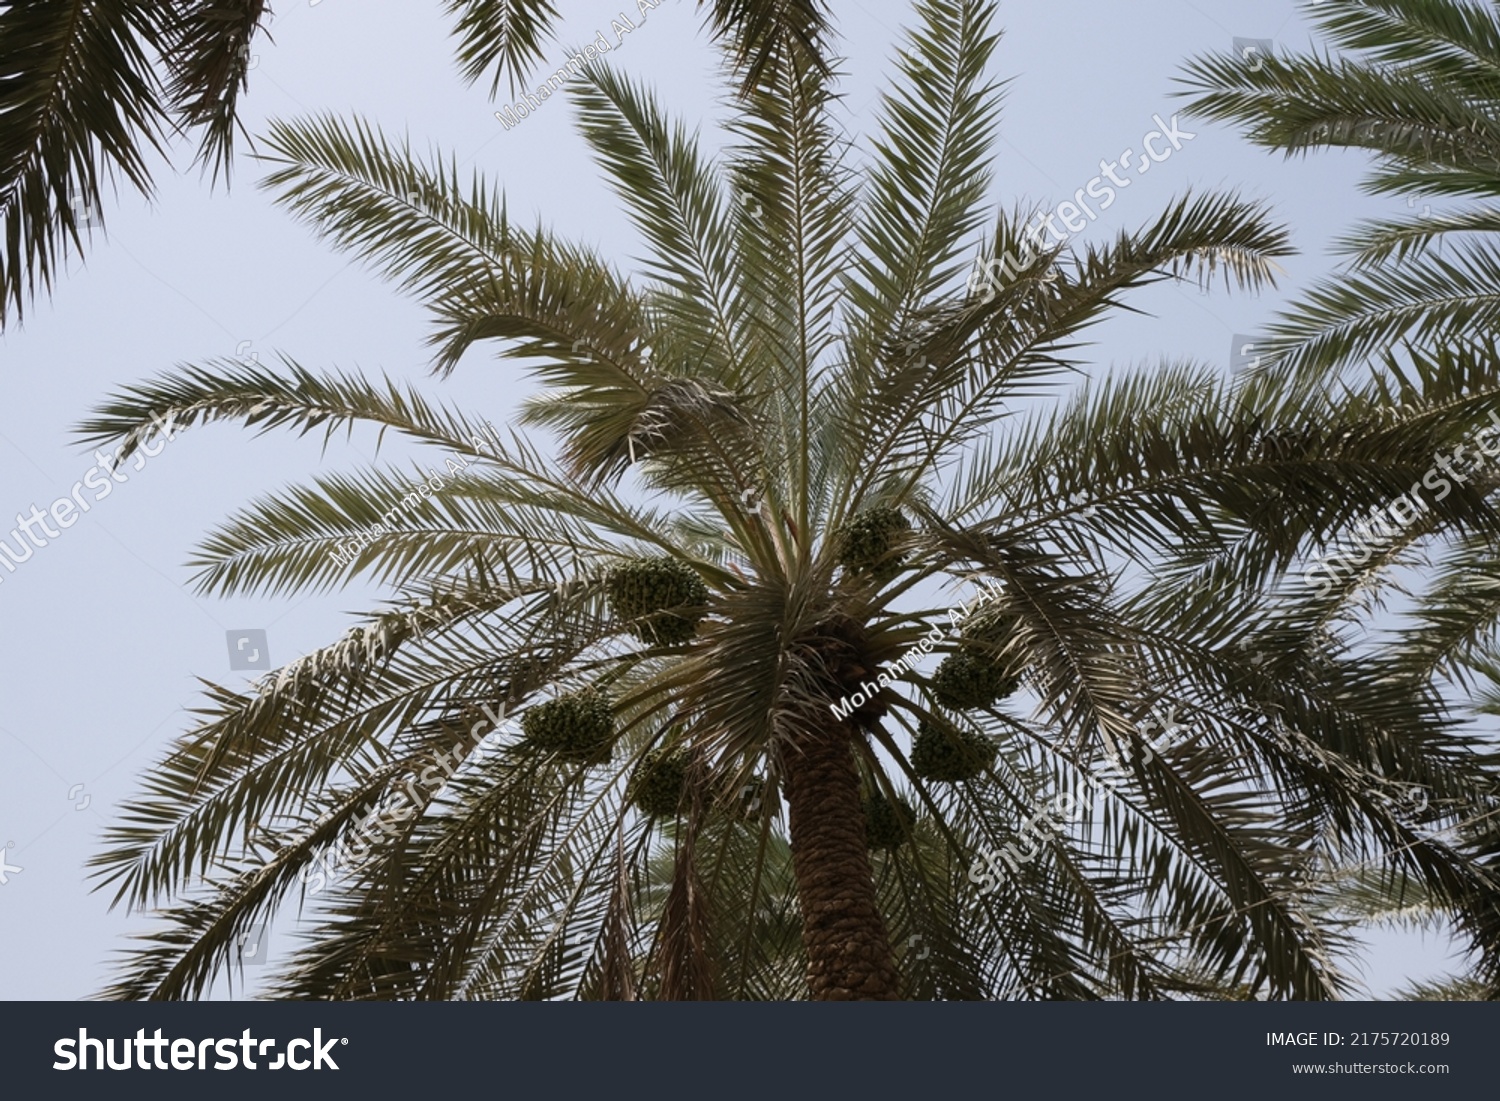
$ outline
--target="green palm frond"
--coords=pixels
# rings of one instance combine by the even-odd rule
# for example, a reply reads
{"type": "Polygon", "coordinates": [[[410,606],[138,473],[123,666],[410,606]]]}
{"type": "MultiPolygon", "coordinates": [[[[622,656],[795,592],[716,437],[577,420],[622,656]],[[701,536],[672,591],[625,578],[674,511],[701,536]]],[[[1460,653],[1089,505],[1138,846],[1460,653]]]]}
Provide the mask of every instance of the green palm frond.
{"type": "Polygon", "coordinates": [[[881,139],[877,142],[868,195],[861,207],[860,248],[850,291],[855,331],[867,330],[850,350],[850,359],[861,363],[886,342],[904,336],[913,325],[915,312],[950,287],[960,272],[960,258],[984,217],[981,206],[990,178],[985,166],[999,108],[999,85],[986,79],[986,70],[1000,39],[990,28],[992,14],[961,2],[933,2],[918,5],[922,23],[898,62],[904,86],[884,98],[878,117],[881,139]],[[931,110],[934,103],[949,108],[940,114],[931,110]]]}
{"type": "Polygon", "coordinates": [[[1492,7],[1456,0],[1334,0],[1308,8],[1316,25],[1343,54],[1275,55],[1254,66],[1223,56],[1199,57],[1181,79],[1196,115],[1241,125],[1252,142],[1293,155],[1327,147],[1364,149],[1372,156],[1363,189],[1417,200],[1442,197],[1477,200],[1485,205],[1367,223],[1341,240],[1341,249],[1352,257],[1353,270],[1316,285],[1273,326],[1268,340],[1277,369],[1316,380],[1402,342],[1434,351],[1453,341],[1480,338],[1495,331],[1492,285],[1499,269],[1491,238],[1497,226],[1489,202],[1500,193],[1500,130],[1494,109],[1500,100],[1500,17],[1492,7]]]}
{"type": "Polygon", "coordinates": [[[774,71],[766,72],[748,94],[745,108],[730,122],[733,189],[741,211],[738,239],[743,282],[749,302],[749,331],[755,346],[743,386],[769,393],[777,432],[767,439],[767,468],[785,470],[797,527],[805,532],[811,524],[811,500],[827,490],[814,484],[811,457],[819,366],[837,345],[834,327],[842,286],[845,245],[851,230],[855,198],[844,162],[848,144],[828,116],[835,94],[831,74],[796,56],[774,71]]]}
{"type": "MultiPolygon", "coordinates": [[[[696,333],[682,305],[704,287],[689,282],[674,299],[676,307],[630,289],[596,257],[539,233],[523,233],[510,228],[502,202],[476,177],[466,194],[453,169],[426,168],[364,123],[322,119],[299,125],[276,124],[267,143],[267,158],[281,165],[266,181],[283,203],[341,248],[357,251],[426,302],[436,319],[437,369],[451,371],[467,349],[480,340],[504,340],[506,356],[540,363],[537,375],[566,399],[532,401],[526,419],[564,431],[573,471],[601,482],[618,477],[637,457],[662,450],[656,438],[664,433],[696,439],[725,475],[724,498],[743,491],[726,468],[754,469],[753,447],[740,438],[733,463],[723,455],[729,422],[742,421],[734,396],[676,384],[663,366],[690,356],[696,368],[707,340],[719,339],[721,363],[733,353],[722,341],[730,334],[711,319],[696,333]]],[[[712,238],[712,224],[692,230],[701,242],[712,238]]],[[[630,98],[627,86],[605,82],[618,95],[630,98]]]]}
{"type": "MultiPolygon", "coordinates": [[[[753,87],[767,71],[783,67],[794,58],[820,63],[829,10],[825,0],[713,0],[706,21],[713,36],[724,43],[731,66],[742,74],[745,88],[753,87]]],[[[472,83],[493,70],[490,93],[493,98],[504,75],[513,94],[543,55],[543,41],[552,38],[559,11],[547,0],[446,0],[448,14],[458,16],[459,59],[463,75],[472,83]]],[[[639,12],[644,15],[655,5],[649,4],[639,12]]],[[[698,0],[700,10],[710,0],[698,0]]]]}
{"type": "Polygon", "coordinates": [[[1468,976],[1459,975],[1410,984],[1397,995],[1398,1000],[1428,1002],[1463,1001],[1493,1001],[1494,990],[1468,976]]]}
{"type": "Polygon", "coordinates": [[[268,12],[265,0],[239,0],[229,5],[222,0],[193,0],[176,4],[178,10],[170,26],[165,51],[169,77],[165,93],[183,125],[203,129],[198,159],[211,165],[216,178],[221,171],[227,176],[232,163],[239,97],[248,84],[248,75],[254,61],[250,48],[268,12]]]}
{"type": "Polygon", "coordinates": [[[1403,342],[1434,349],[1494,332],[1500,320],[1500,298],[1493,289],[1500,274],[1500,248],[1487,243],[1467,243],[1446,254],[1416,257],[1391,267],[1369,268],[1332,280],[1324,280],[1308,292],[1298,314],[1282,319],[1268,330],[1267,353],[1284,370],[1313,374],[1327,364],[1359,362],[1403,342]]]}
{"type": "Polygon", "coordinates": [[[508,78],[512,94],[531,69],[545,55],[541,44],[551,36],[551,22],[558,18],[558,11],[549,0],[446,0],[447,13],[459,17],[455,31],[460,39],[458,58],[463,76],[472,83],[494,69],[490,92],[492,97],[497,93],[502,75],[508,78]]]}
{"type": "Polygon", "coordinates": [[[673,126],[645,90],[601,65],[592,67],[574,93],[581,129],[638,229],[655,253],[645,270],[661,284],[664,293],[652,296],[664,320],[700,342],[698,371],[732,383],[741,353],[743,310],[733,278],[733,240],[729,213],[723,207],[724,190],[718,165],[700,163],[696,144],[680,123],[673,126]]]}
{"type": "Polygon", "coordinates": [[[1376,267],[1388,261],[1402,261],[1422,255],[1445,242],[1448,235],[1492,233],[1500,229],[1500,210],[1488,206],[1468,210],[1440,213],[1429,212],[1419,217],[1366,222],[1359,225],[1340,240],[1339,249],[1352,257],[1355,265],[1362,267],[1376,267]]]}
{"type": "MultiPolygon", "coordinates": [[[[1110,247],[1089,247],[1071,266],[1053,267],[1051,279],[1037,270],[1003,286],[989,303],[965,302],[934,307],[930,326],[911,356],[898,357],[865,387],[853,391],[854,408],[841,410],[834,430],[870,441],[852,465],[866,473],[861,492],[868,492],[869,471],[916,482],[934,472],[934,464],[952,449],[975,439],[1011,399],[1023,397],[1042,375],[1062,376],[1070,361],[1065,354],[1078,345],[1077,334],[1120,305],[1120,293],[1168,278],[1210,279],[1217,273],[1248,288],[1262,287],[1273,279],[1276,258],[1289,252],[1284,232],[1266,225],[1262,208],[1226,195],[1182,198],[1152,224],[1133,234],[1122,234],[1110,247]]],[[[1005,247],[1018,236],[1014,227],[1003,221],[996,244],[1005,247]]]]}
{"type": "Polygon", "coordinates": [[[119,897],[139,906],[175,890],[185,877],[210,867],[215,850],[232,847],[250,826],[294,810],[298,789],[317,788],[351,770],[355,776],[380,769],[392,755],[392,740],[408,754],[446,749],[456,737],[452,721],[433,724],[432,715],[442,717],[461,705],[522,700],[537,687],[531,681],[601,637],[599,622],[584,609],[558,615],[549,599],[526,593],[487,598],[474,614],[455,619],[418,639],[410,625],[354,628],[346,642],[329,647],[268,678],[250,695],[213,687],[201,726],[166,757],[147,796],[128,807],[123,824],[110,834],[115,847],[95,860],[104,883],[119,882],[119,897]],[[366,686],[354,694],[338,688],[339,678],[357,670],[366,686]],[[541,635],[563,627],[574,632],[572,642],[541,635]],[[497,651],[513,656],[497,663],[497,651]],[[519,597],[518,609],[505,608],[519,597]]]}
{"type": "Polygon", "coordinates": [[[1500,34],[1490,13],[1480,5],[1453,0],[1379,0],[1361,3],[1336,0],[1311,12],[1316,25],[1338,45],[1351,50],[1365,50],[1378,62],[1412,67],[1420,72],[1451,81],[1474,93],[1494,93],[1500,82],[1500,34]]]}
{"type": "MultiPolygon", "coordinates": [[[[84,234],[104,225],[101,203],[105,184],[122,182],[147,196],[153,190],[147,155],[164,153],[171,132],[200,129],[198,160],[229,179],[241,96],[255,61],[250,48],[271,13],[264,0],[98,0],[92,3],[11,3],[0,14],[0,192],[0,326],[21,316],[32,295],[50,290],[62,260],[84,248],[84,234]]],[[[706,21],[713,35],[731,47],[729,56],[750,89],[791,58],[826,71],[822,39],[829,15],[824,0],[714,0],[706,21]]],[[[458,62],[471,82],[493,68],[492,97],[506,74],[513,89],[541,58],[559,12],[548,0],[445,0],[448,13],[457,17],[458,62]]]]}
{"type": "Polygon", "coordinates": [[[12,313],[17,319],[36,290],[50,290],[62,261],[81,249],[90,222],[103,223],[101,203],[106,183],[121,181],[148,194],[152,185],[145,154],[162,151],[167,124],[158,78],[152,67],[152,51],[165,46],[160,6],[113,2],[97,4],[8,4],[0,14],[0,132],[0,229],[4,238],[0,262],[0,327],[12,313]]]}
{"type": "Polygon", "coordinates": [[[724,42],[733,67],[743,73],[742,88],[747,91],[759,86],[769,72],[810,66],[815,69],[828,69],[824,54],[832,10],[826,0],[712,0],[712,8],[708,18],[710,29],[724,42]]]}
{"type": "Polygon", "coordinates": [[[101,407],[94,418],[80,425],[77,433],[87,446],[117,441],[116,466],[156,436],[224,420],[240,420],[263,431],[287,426],[304,435],[322,427],[329,442],[340,428],[349,429],[358,421],[368,422],[453,453],[501,461],[498,440],[479,423],[433,405],[411,387],[403,390],[388,379],[382,388],[350,374],[319,375],[284,357],[281,372],[267,365],[230,359],[214,360],[204,367],[188,367],[157,380],[124,388],[101,407]]]}
{"type": "Polygon", "coordinates": [[[509,336],[538,342],[534,350],[566,355],[574,361],[602,361],[615,367],[639,369],[646,328],[641,305],[602,262],[585,251],[553,241],[548,235],[511,228],[501,197],[476,175],[466,190],[454,165],[424,164],[365,122],[322,117],[295,124],[274,123],[262,158],[277,166],[262,183],[278,192],[278,200],[340,249],[357,252],[378,271],[424,301],[439,324],[430,341],[441,349],[434,365],[447,372],[476,340],[509,336]]]}

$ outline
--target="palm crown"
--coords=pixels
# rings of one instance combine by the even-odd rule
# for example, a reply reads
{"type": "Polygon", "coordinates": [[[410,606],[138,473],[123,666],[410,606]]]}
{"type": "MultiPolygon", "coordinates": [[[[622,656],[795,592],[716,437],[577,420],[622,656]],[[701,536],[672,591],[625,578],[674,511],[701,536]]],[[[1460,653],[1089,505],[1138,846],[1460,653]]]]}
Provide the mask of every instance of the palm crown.
{"type": "MultiPolygon", "coordinates": [[[[632,81],[595,66],[574,89],[583,131],[651,252],[633,278],[547,231],[518,229],[487,184],[417,160],[366,124],[325,119],[276,126],[265,143],[280,200],[339,247],[356,251],[430,306],[440,372],[481,340],[528,364],[541,385],[522,420],[555,435],[557,459],[525,433],[498,434],[409,390],[342,375],[213,363],[121,391],[83,430],[128,452],[150,438],[154,417],[314,429],[368,421],[463,459],[430,494],[396,469],[330,476],[251,507],[203,544],[196,560],[204,592],[283,592],[371,575],[398,592],[394,606],[243,694],[215,688],[203,720],[152,773],[97,865],[132,905],[178,900],[110,993],[123,997],[194,997],[233,959],[238,935],[307,885],[324,899],[324,917],[275,990],[310,997],[938,997],[1337,993],[1336,939],[1308,916],[1329,851],[1382,841],[1381,867],[1423,881],[1486,951],[1500,936],[1488,882],[1469,860],[1473,839],[1433,836],[1490,804],[1476,756],[1423,683],[1395,682],[1332,645],[1319,603],[1276,584],[1306,542],[1336,536],[1477,417],[1453,392],[1477,379],[1431,371],[1400,418],[1378,388],[1296,405],[1268,379],[1233,386],[1192,365],[1094,381],[1056,408],[1035,398],[1071,379],[1079,333],[1139,285],[1220,271],[1246,287],[1266,283],[1287,242],[1256,207],[1229,196],[1186,197],[1141,231],[1072,255],[1053,248],[990,295],[962,289],[983,230],[982,257],[1015,251],[1020,219],[985,220],[986,153],[1000,98],[986,71],[996,41],[989,2],[925,0],[863,172],[831,120],[832,68],[795,53],[765,64],[734,109],[729,155],[715,162],[632,81]],[[1435,793],[1418,813],[1383,798],[1396,781],[1435,793]],[[1176,733],[1143,750],[1140,729],[1150,713],[1176,733]],[[1117,778],[1090,780],[1109,757],[1117,778]]],[[[1434,524],[1492,523],[1478,493],[1462,489],[1434,509],[1434,524]]]]}

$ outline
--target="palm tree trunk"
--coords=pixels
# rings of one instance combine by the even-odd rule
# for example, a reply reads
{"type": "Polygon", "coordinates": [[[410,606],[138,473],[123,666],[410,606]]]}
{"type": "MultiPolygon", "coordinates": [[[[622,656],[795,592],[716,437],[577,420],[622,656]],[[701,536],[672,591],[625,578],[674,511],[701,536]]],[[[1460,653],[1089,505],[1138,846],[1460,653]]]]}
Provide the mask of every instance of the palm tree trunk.
{"type": "Polygon", "coordinates": [[[814,1000],[891,1000],[899,998],[898,977],[886,929],[878,907],[853,746],[854,728],[835,722],[813,731],[784,755],[793,863],[803,920],[803,940],[808,962],[808,983],[814,1000]]]}

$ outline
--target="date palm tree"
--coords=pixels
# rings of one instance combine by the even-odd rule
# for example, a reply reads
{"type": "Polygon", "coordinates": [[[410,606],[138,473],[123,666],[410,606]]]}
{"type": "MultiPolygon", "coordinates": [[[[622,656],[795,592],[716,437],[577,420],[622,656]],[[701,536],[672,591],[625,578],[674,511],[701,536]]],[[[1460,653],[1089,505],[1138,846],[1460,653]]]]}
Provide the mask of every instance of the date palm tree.
{"type": "MultiPolygon", "coordinates": [[[[60,261],[84,248],[84,236],[105,223],[102,196],[104,182],[122,183],[146,195],[152,191],[151,157],[165,154],[173,133],[199,134],[198,160],[227,179],[232,162],[240,95],[247,88],[257,39],[268,35],[275,14],[266,0],[19,0],[0,3],[0,294],[0,329],[10,317],[18,319],[36,289],[50,290],[60,261]]],[[[471,83],[490,75],[492,98],[503,76],[515,87],[539,62],[559,15],[549,0],[445,0],[444,9],[456,19],[459,65],[471,83]]],[[[796,53],[815,60],[828,17],[824,0],[713,0],[706,17],[713,34],[736,43],[736,60],[749,82],[773,59],[796,53]]]]}
{"type": "MultiPolygon", "coordinates": [[[[1307,6],[1308,15],[1333,50],[1247,58],[1202,57],[1189,64],[1184,80],[1191,113],[1240,126],[1251,141],[1289,156],[1308,156],[1325,149],[1363,150],[1370,156],[1365,192],[1406,198],[1407,214],[1363,222],[1344,234],[1336,246],[1348,260],[1345,271],[1319,282],[1284,311],[1263,341],[1270,369],[1303,393],[1313,393],[1350,374],[1376,375],[1392,403],[1405,402],[1417,378],[1445,372],[1466,382],[1454,397],[1493,417],[1498,395],[1486,382],[1500,329],[1500,259],[1500,206],[1500,7],[1461,0],[1330,0],[1307,6]]],[[[1391,675],[1434,684],[1451,700],[1472,702],[1474,714],[1494,713],[1494,687],[1500,684],[1500,548],[1491,532],[1419,523],[1374,541],[1376,551],[1342,574],[1323,602],[1327,619],[1358,618],[1370,607],[1394,600],[1410,609],[1381,651],[1391,675]]],[[[1467,436],[1438,452],[1493,503],[1498,482],[1492,460],[1467,436]]],[[[1500,833],[1492,828],[1480,847],[1491,875],[1500,865],[1500,833]]]]}
{"type": "MultiPolygon", "coordinates": [[[[1452,391],[1473,380],[1431,371],[1400,417],[1376,386],[1297,404],[1268,380],[1235,383],[1191,363],[1079,380],[1081,334],[1138,288],[1173,277],[1265,286],[1288,243],[1257,206],[1230,196],[1186,196],[1140,230],[1075,252],[1049,247],[1002,284],[969,277],[975,262],[1022,253],[1023,218],[986,213],[989,149],[999,111],[992,2],[924,0],[863,161],[833,122],[834,76],[796,53],[768,63],[727,115],[728,151],[715,160],[635,82],[597,66],[573,89],[583,132],[650,252],[629,276],[549,230],[517,228],[491,185],[415,156],[368,124],[323,118],[277,125],[266,140],[270,190],[333,245],[361,256],[432,309],[436,371],[451,373],[479,343],[528,368],[539,388],[508,435],[387,380],[218,360],[120,390],[82,429],[125,457],[158,429],[227,420],[326,433],[365,423],[461,459],[434,490],[398,467],[329,475],[251,506],[206,540],[194,558],[201,592],[291,594],[369,577],[390,586],[393,601],[334,642],[242,691],[212,687],[198,723],[151,772],[96,861],[117,902],[160,908],[166,923],[124,961],[113,998],[195,998],[235,961],[244,934],[302,896],[318,916],[270,992],[313,998],[888,998],[1333,996],[1340,940],[1309,917],[1329,853],[1380,845],[1378,862],[1419,879],[1483,950],[1499,941],[1491,883],[1473,867],[1465,822],[1490,808],[1476,747],[1449,731],[1440,699],[1340,652],[1305,595],[1281,584],[1301,546],[1344,531],[1479,416],[1452,391]],[[1419,814],[1381,797],[1394,781],[1434,793],[1419,814]],[[1144,749],[1138,729],[1152,711],[1177,734],[1144,749]],[[1067,814],[1038,813],[1076,791],[1067,814]]],[[[1437,522],[1495,525],[1481,498],[1462,488],[1435,508],[1437,522]]]]}

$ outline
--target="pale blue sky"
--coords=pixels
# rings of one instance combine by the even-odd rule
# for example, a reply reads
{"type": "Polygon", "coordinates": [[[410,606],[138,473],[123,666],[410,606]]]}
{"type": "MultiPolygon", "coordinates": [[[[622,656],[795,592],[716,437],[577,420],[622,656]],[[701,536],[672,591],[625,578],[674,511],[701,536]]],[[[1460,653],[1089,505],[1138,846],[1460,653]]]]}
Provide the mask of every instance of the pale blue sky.
{"type": "MultiPolygon", "coordinates": [[[[352,590],[294,600],[197,600],[182,562],[206,531],[248,501],[329,468],[359,467],[373,457],[373,433],[331,445],[224,425],[183,434],[12,574],[0,573],[0,845],[12,872],[0,891],[0,998],[80,998],[103,986],[124,933],[141,926],[89,889],[84,865],[118,804],[188,722],[200,679],[239,685],[251,674],[230,671],[226,630],[263,629],[277,665],[334,638],[377,594],[352,590]]],[[[69,429],[112,388],[209,357],[290,355],[308,367],[383,371],[502,425],[524,391],[515,369],[476,349],[448,381],[426,376],[425,321],[415,304],[290,220],[254,185],[261,171],[242,150],[231,191],[161,168],[154,202],[127,193],[106,206],[110,230],[20,325],[0,337],[0,523],[68,494],[95,461],[73,442],[69,429]]],[[[628,266],[639,245],[573,130],[570,104],[557,97],[507,133],[482,87],[464,86],[438,0],[281,0],[271,42],[260,41],[242,121],[256,134],[274,117],[356,112],[424,148],[431,142],[504,186],[517,220],[541,220],[628,266]]],[[[1308,32],[1288,0],[1052,1],[1003,5],[996,75],[1013,78],[996,147],[996,201],[1051,205],[1069,197],[1174,110],[1171,81],[1185,57],[1247,36],[1305,47],[1308,32]]],[[[1132,300],[1154,316],[1116,319],[1094,331],[1096,370],[1186,356],[1226,365],[1233,334],[1253,332],[1283,297],[1329,269],[1328,240],[1358,217],[1400,205],[1356,194],[1357,155],[1288,162],[1252,148],[1225,128],[1183,123],[1196,137],[1125,190],[1081,241],[1145,223],[1184,189],[1232,188],[1270,201],[1302,252],[1288,263],[1282,293],[1251,297],[1160,287],[1132,300]]],[[[720,93],[691,2],[667,0],[609,54],[609,62],[652,83],[690,122],[706,122],[720,93]]],[[[836,0],[848,56],[845,109],[852,129],[866,126],[909,8],[893,0],[836,0]]],[[[550,70],[565,60],[563,44],[590,42],[622,9],[622,0],[566,0],[566,30],[545,50],[550,70]]],[[[1371,974],[1376,989],[1432,967],[1443,946],[1383,938],[1371,974]]]]}

